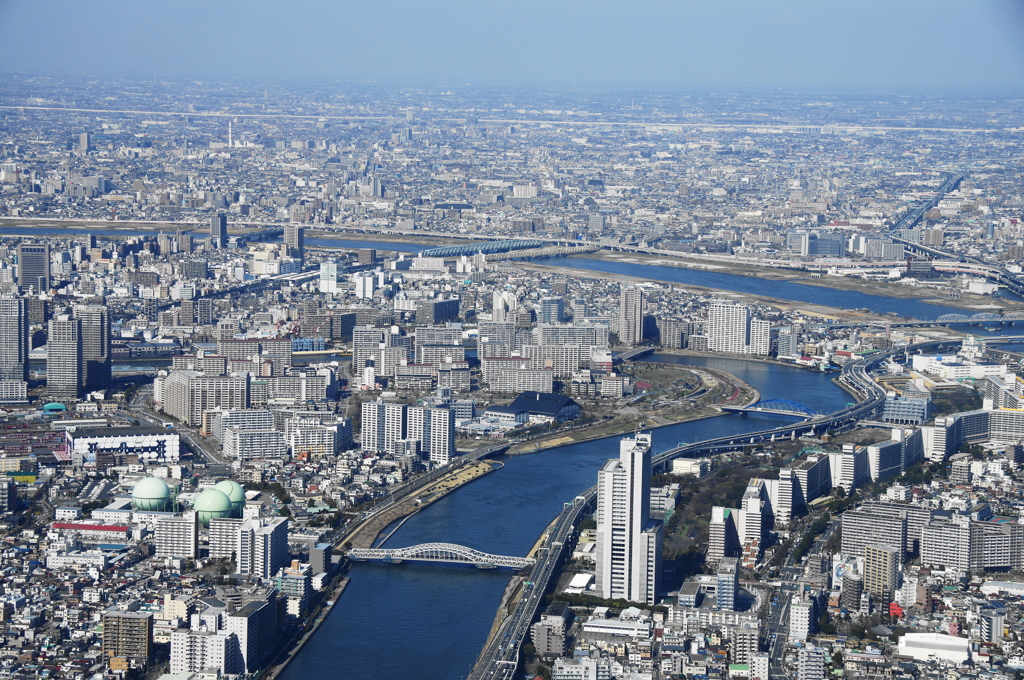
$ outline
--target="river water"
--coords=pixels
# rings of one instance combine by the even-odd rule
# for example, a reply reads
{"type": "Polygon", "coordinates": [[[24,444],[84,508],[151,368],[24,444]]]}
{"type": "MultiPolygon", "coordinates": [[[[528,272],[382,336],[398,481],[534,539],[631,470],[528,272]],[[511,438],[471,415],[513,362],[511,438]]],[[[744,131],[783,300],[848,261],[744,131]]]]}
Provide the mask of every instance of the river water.
{"type": "MultiPolygon", "coordinates": [[[[591,259],[583,257],[537,258],[533,261],[562,268],[580,270],[581,277],[588,271],[618,274],[756,295],[765,295],[782,299],[849,309],[866,308],[877,314],[893,314],[921,320],[932,320],[944,314],[965,312],[960,309],[910,300],[891,298],[785,281],[766,281],[762,279],[710,270],[687,269],[676,267],[591,259]]],[[[389,251],[416,252],[433,246],[419,243],[352,239],[330,239],[308,238],[305,243],[316,246],[359,249],[366,248],[389,251]]],[[[0,224],[0,235],[70,235],[68,228],[34,228],[0,224]]],[[[98,229],[73,227],[70,234],[89,233],[105,236],[153,236],[157,231],[98,229]]],[[[192,235],[200,239],[208,236],[198,227],[192,235]]],[[[167,233],[173,232],[174,225],[168,225],[167,233]]]]}
{"type": "Polygon", "coordinates": [[[686,269],[677,267],[602,260],[579,257],[563,258],[537,258],[533,262],[569,269],[588,271],[617,274],[757,295],[762,295],[788,300],[848,309],[866,308],[878,314],[893,314],[922,320],[932,320],[944,314],[965,313],[964,310],[911,300],[891,298],[786,281],[766,281],[762,279],[716,271],[686,269]]]}
{"type": "MultiPolygon", "coordinates": [[[[354,565],[349,586],[313,638],[284,672],[281,680],[330,680],[380,678],[407,678],[449,680],[465,676],[483,645],[510,574],[506,572],[435,566],[366,564],[354,565]]],[[[494,554],[525,555],[565,502],[596,482],[597,470],[606,459],[617,456],[619,436],[506,459],[503,468],[461,488],[409,519],[386,544],[389,548],[435,541],[456,543],[494,554]]],[[[766,363],[706,357],[682,357],[655,355],[652,359],[702,365],[734,374],[770,397],[788,398],[824,410],[840,409],[851,399],[825,376],[806,370],[766,363]]],[[[760,414],[745,416],[723,416],[654,430],[654,451],[668,450],[677,444],[765,428],[793,420],[760,414]]]]}

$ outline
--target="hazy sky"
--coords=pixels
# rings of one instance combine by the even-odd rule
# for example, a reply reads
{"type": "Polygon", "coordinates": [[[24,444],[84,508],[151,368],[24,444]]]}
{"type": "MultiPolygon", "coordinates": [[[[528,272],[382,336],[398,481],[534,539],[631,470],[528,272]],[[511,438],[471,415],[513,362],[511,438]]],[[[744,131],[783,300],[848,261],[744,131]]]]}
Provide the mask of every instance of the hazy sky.
{"type": "Polygon", "coordinates": [[[1024,0],[635,0],[626,3],[607,0],[273,0],[93,0],[0,0],[0,41],[4,56],[0,68],[33,73],[76,72],[195,78],[232,77],[460,82],[717,87],[757,86],[833,90],[876,88],[1024,88],[1024,0]]]}

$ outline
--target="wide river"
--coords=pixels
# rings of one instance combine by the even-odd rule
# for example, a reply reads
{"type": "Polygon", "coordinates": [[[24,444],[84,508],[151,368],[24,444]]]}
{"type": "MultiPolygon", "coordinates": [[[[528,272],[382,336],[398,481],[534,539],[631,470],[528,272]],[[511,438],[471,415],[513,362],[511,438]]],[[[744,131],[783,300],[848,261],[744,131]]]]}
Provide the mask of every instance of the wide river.
{"type": "MultiPolygon", "coordinates": [[[[505,572],[423,565],[389,565],[364,563],[353,566],[350,584],[316,634],[282,674],[282,680],[319,680],[407,678],[446,680],[466,676],[483,644],[510,574],[505,572]]],[[[459,489],[408,520],[386,544],[389,548],[435,541],[461,544],[493,554],[525,555],[565,502],[596,482],[598,467],[607,459],[618,455],[618,436],[507,459],[503,468],[459,489]]],[[[715,358],[655,355],[653,359],[707,366],[733,374],[757,388],[765,398],[787,398],[825,410],[840,409],[851,399],[825,376],[806,370],[758,362],[715,358]]],[[[758,415],[717,417],[653,430],[655,451],[665,450],[677,444],[760,429],[793,420],[758,415]]]]}
{"type": "MultiPolygon", "coordinates": [[[[509,576],[507,572],[420,565],[395,566],[363,563],[352,567],[350,585],[316,633],[282,674],[282,680],[356,680],[406,678],[448,680],[465,677],[482,647],[509,576]]],[[[493,554],[524,555],[567,501],[596,482],[597,469],[607,459],[618,455],[618,436],[508,459],[503,468],[461,488],[407,520],[388,542],[389,548],[435,541],[458,543],[493,554]]],[[[867,308],[875,313],[929,320],[961,309],[782,281],[770,281],[720,272],[577,258],[538,261],[577,271],[583,276],[590,272],[612,273],[850,309],[867,308]]],[[[706,366],[733,374],[757,388],[764,398],[785,398],[811,406],[817,411],[841,409],[851,398],[824,375],[792,367],[734,359],[654,355],[656,359],[706,366]]],[[[779,425],[791,420],[762,414],[745,416],[729,415],[654,430],[655,451],[666,450],[674,445],[779,425]]],[[[426,246],[410,243],[308,239],[309,244],[415,252],[426,246]]],[[[8,227],[0,233],[19,234],[23,230],[8,227]]],[[[101,235],[127,235],[123,232],[100,230],[101,235]]],[[[32,234],[46,234],[46,230],[25,230],[32,234]]],[[[990,335],[978,327],[973,332],[990,335]]]]}

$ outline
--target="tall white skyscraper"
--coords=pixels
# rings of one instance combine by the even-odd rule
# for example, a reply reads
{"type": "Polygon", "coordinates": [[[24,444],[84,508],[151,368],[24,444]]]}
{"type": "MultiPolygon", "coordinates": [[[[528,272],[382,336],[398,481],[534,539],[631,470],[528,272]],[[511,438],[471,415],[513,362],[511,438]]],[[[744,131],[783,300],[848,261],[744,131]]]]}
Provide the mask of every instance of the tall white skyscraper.
{"type": "Polygon", "coordinates": [[[620,458],[608,460],[598,473],[596,548],[596,582],[598,597],[655,604],[660,580],[662,529],[661,522],[650,520],[651,434],[639,433],[633,438],[626,437],[620,441],[620,458]]]}
{"type": "Polygon", "coordinates": [[[514,293],[507,291],[500,291],[496,290],[493,294],[492,299],[492,322],[497,323],[515,323],[518,311],[518,300],[514,293]]]}
{"type": "Polygon", "coordinates": [[[708,327],[708,347],[710,351],[727,353],[767,355],[769,350],[770,332],[770,322],[751,318],[751,310],[747,306],[724,303],[716,303],[709,306],[708,327]]]}
{"type": "Polygon", "coordinates": [[[333,295],[338,292],[338,273],[339,269],[337,261],[332,260],[320,262],[319,277],[319,292],[333,295]]]}
{"type": "Polygon", "coordinates": [[[358,299],[372,299],[374,292],[377,288],[377,275],[368,272],[362,273],[356,272],[353,276],[354,291],[358,299]]]}
{"type": "Polygon", "coordinates": [[[643,338],[643,323],[645,304],[645,295],[643,289],[635,286],[631,286],[622,289],[620,295],[619,318],[619,341],[632,345],[640,343],[643,338]]]}

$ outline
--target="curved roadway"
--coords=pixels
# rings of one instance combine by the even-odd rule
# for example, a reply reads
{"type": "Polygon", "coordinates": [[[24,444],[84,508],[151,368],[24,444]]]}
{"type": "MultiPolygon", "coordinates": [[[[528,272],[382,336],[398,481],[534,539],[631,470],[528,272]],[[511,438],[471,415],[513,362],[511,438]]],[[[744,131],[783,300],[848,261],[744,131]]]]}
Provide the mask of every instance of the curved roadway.
{"type": "MultiPolygon", "coordinates": [[[[469,675],[469,680],[511,680],[518,666],[519,652],[545,593],[562,561],[563,553],[579,519],[596,497],[595,485],[566,505],[549,528],[548,537],[539,550],[522,595],[514,610],[502,623],[486,644],[469,675]]],[[[839,379],[842,384],[861,395],[862,401],[823,418],[819,417],[784,426],[738,435],[717,438],[673,448],[652,457],[652,466],[660,466],[679,456],[695,453],[715,453],[795,435],[835,428],[849,427],[881,406],[885,399],[885,390],[870,377],[869,371],[890,357],[908,350],[935,349],[948,344],[960,344],[956,341],[943,340],[917,344],[906,348],[890,349],[845,365],[839,379]]]]}

